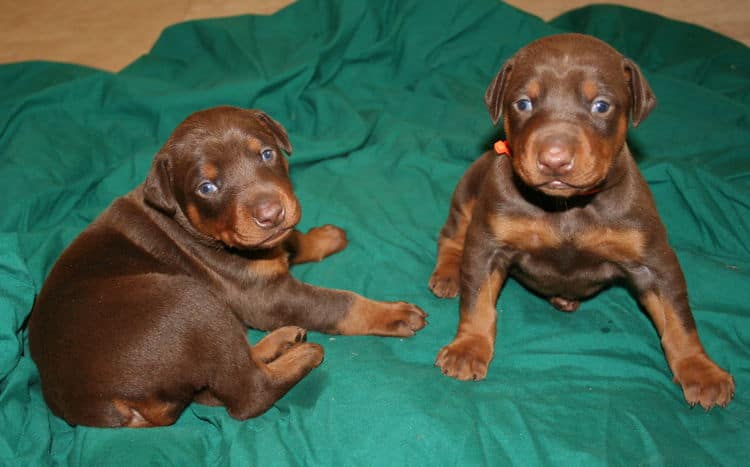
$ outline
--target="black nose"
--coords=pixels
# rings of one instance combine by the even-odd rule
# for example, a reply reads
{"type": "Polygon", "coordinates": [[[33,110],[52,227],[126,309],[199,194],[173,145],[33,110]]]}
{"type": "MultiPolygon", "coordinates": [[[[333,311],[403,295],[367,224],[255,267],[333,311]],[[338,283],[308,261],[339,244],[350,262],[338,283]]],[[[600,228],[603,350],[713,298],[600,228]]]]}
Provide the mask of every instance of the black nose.
{"type": "Polygon", "coordinates": [[[252,215],[255,222],[263,229],[269,229],[278,226],[284,219],[285,210],[279,201],[275,200],[264,199],[256,203],[252,211],[252,215]]]}
{"type": "Polygon", "coordinates": [[[571,171],[574,164],[574,146],[568,137],[552,136],[542,140],[539,146],[537,158],[537,163],[541,172],[548,175],[562,175],[571,171]]]}

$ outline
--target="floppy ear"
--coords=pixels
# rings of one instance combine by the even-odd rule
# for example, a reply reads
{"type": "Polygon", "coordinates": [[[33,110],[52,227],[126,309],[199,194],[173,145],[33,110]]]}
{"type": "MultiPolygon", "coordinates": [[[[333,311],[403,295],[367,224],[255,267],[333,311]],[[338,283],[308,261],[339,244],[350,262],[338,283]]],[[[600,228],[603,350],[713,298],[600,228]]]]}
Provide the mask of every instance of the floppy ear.
{"type": "Polygon", "coordinates": [[[505,91],[512,68],[512,59],[508,59],[487,89],[485,95],[484,100],[490,114],[493,124],[497,124],[502,115],[502,104],[505,91]]]}
{"type": "Polygon", "coordinates": [[[159,153],[154,159],[150,170],[143,184],[143,189],[144,199],[147,204],[169,215],[173,215],[176,211],[176,201],[173,195],[171,175],[170,171],[171,164],[167,155],[163,153],[159,153]]]}
{"type": "Polygon", "coordinates": [[[637,127],[639,123],[645,119],[656,104],[656,98],[648,83],[635,63],[626,58],[624,61],[624,67],[626,79],[629,85],[631,100],[631,116],[633,127],[637,127]]]}
{"type": "Polygon", "coordinates": [[[263,127],[267,129],[274,137],[278,146],[282,148],[287,154],[291,155],[292,151],[292,147],[286,131],[281,124],[280,124],[265,113],[258,110],[254,110],[253,115],[263,127]]]}

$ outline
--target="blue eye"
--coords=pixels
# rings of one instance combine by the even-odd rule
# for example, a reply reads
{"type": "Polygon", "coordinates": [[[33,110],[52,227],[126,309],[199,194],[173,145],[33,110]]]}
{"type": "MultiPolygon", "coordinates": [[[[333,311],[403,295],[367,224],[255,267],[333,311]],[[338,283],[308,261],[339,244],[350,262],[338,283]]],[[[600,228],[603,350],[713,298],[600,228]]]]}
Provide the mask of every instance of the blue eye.
{"type": "Polygon", "coordinates": [[[605,113],[609,110],[610,106],[610,104],[605,101],[601,100],[598,100],[593,103],[591,108],[591,112],[596,113],[605,113]]]}
{"type": "Polygon", "coordinates": [[[271,149],[264,149],[261,153],[261,157],[263,161],[267,162],[272,160],[274,156],[274,151],[271,149]]]}
{"type": "Polygon", "coordinates": [[[527,98],[523,98],[515,102],[514,104],[517,110],[522,111],[528,111],[532,110],[533,106],[531,101],[527,98]]]}
{"type": "Polygon", "coordinates": [[[198,192],[202,195],[210,195],[218,191],[218,188],[214,183],[206,181],[208,182],[203,182],[199,185],[198,190],[198,192]]]}

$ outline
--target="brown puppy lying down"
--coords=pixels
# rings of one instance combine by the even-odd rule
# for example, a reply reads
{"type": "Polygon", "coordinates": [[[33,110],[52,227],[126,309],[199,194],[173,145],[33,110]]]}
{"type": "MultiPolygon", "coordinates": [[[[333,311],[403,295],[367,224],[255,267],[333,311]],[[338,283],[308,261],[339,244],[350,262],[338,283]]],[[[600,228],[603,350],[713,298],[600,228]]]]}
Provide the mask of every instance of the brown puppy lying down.
{"type": "Polygon", "coordinates": [[[180,124],[156,156],[145,182],[110,206],[60,256],[38,296],[29,323],[30,351],[39,369],[44,397],[54,413],[74,425],[143,427],[173,424],[190,401],[225,406],[233,417],[243,419],[261,414],[324,359],[321,346],[305,342],[305,328],[327,333],[410,336],[425,325],[425,314],[413,304],[376,302],[349,292],[322,289],[298,282],[289,273],[289,264],[317,261],[346,247],[345,232],[334,226],[317,227],[304,234],[293,229],[300,219],[300,209],[288,176],[288,163],[283,153],[292,151],[285,129],[261,111],[219,107],[195,113],[180,124]],[[246,327],[273,331],[251,348],[246,339],[246,327]]]}
{"type": "Polygon", "coordinates": [[[656,210],[650,190],[640,174],[625,141],[629,114],[636,127],[654,107],[656,98],[636,65],[596,38],[573,33],[543,38],[526,46],[506,62],[486,92],[485,101],[495,124],[503,114],[507,146],[496,145],[497,151],[486,153],[469,168],[455,189],[448,219],[439,235],[437,263],[429,284],[435,295],[448,298],[460,293],[460,321],[455,339],[439,352],[436,363],[446,375],[464,380],[484,378],[493,355],[496,332],[496,299],[508,274],[550,300],[560,311],[575,312],[580,301],[614,282],[626,282],[650,316],[659,333],[667,361],[689,404],[708,408],[729,403],[734,393],[734,379],[708,357],[700,341],[689,305],[684,277],[656,210]]]}

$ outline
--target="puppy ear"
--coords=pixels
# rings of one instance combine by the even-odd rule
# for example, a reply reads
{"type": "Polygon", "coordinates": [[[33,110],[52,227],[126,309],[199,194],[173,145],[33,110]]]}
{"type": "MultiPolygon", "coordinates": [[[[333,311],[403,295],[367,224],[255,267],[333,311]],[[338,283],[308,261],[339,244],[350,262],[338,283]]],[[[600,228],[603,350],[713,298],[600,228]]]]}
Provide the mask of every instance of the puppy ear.
{"type": "Polygon", "coordinates": [[[256,110],[252,112],[259,123],[273,135],[279,147],[281,147],[287,154],[291,155],[292,151],[292,147],[286,131],[283,126],[265,113],[261,111],[256,110]]]}
{"type": "Polygon", "coordinates": [[[512,68],[512,59],[508,59],[487,89],[485,95],[484,100],[490,114],[493,124],[497,124],[502,115],[502,105],[505,91],[512,68]]]}
{"type": "Polygon", "coordinates": [[[176,211],[176,201],[173,195],[171,175],[170,172],[171,164],[167,155],[163,153],[159,153],[154,159],[150,170],[143,184],[143,193],[145,202],[149,205],[169,215],[173,215],[176,211]]]}
{"type": "Polygon", "coordinates": [[[656,99],[654,94],[645,78],[636,64],[630,60],[626,58],[624,64],[625,75],[628,82],[631,96],[631,116],[633,127],[637,127],[640,122],[644,120],[656,105],[656,99]]]}

